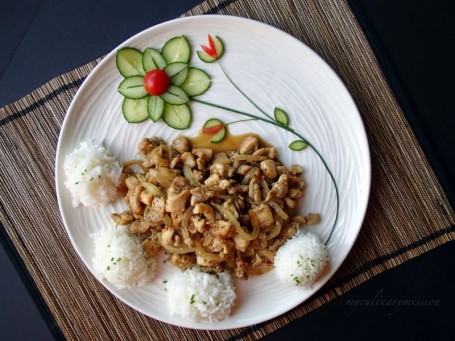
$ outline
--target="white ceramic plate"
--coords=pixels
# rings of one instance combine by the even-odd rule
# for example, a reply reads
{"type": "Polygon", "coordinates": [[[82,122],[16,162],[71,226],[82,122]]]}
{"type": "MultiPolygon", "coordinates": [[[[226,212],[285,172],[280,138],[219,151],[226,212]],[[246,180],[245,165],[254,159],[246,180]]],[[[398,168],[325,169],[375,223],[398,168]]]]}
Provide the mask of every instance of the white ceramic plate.
{"type": "MultiPolygon", "coordinates": [[[[274,271],[250,280],[236,282],[238,297],[235,308],[229,318],[217,323],[197,323],[170,316],[163,283],[176,269],[170,265],[159,264],[155,282],[140,288],[119,290],[103,280],[103,285],[117,297],[135,309],[158,320],[181,326],[200,329],[226,329],[247,326],[268,320],[286,312],[305,301],[328,281],[345,259],[358,235],[366,210],[370,185],[370,164],[368,144],[364,128],[356,106],[342,82],[328,65],[308,47],[293,37],[273,27],[247,19],[225,16],[199,16],[169,21],[146,30],[129,39],[119,47],[131,46],[142,50],[149,46],[160,49],[169,38],[183,34],[189,39],[193,49],[192,65],[203,69],[212,76],[212,87],[199,98],[256,114],[261,114],[237,92],[222,74],[217,64],[203,64],[195,54],[201,44],[206,44],[208,33],[220,36],[225,44],[225,54],[221,59],[222,65],[231,78],[257,103],[272,115],[275,107],[285,108],[290,118],[290,126],[309,140],[324,157],[338,184],[340,196],[340,212],[337,226],[329,242],[330,266],[320,279],[309,289],[285,286],[279,282],[274,271]]],[[[64,185],[63,163],[66,155],[74,150],[80,142],[89,138],[102,141],[117,157],[120,162],[132,159],[137,153],[137,144],[142,137],[158,136],[169,142],[183,132],[168,128],[162,121],[155,123],[149,121],[139,124],[127,124],[121,113],[122,96],[115,90],[122,79],[115,66],[116,48],[92,72],[78,91],[65,117],[58,144],[56,159],[56,185],[61,214],[71,242],[85,264],[92,271],[93,246],[89,235],[112,223],[108,214],[123,209],[122,200],[103,208],[72,208],[70,195],[64,185]]],[[[336,201],[334,187],[321,161],[310,148],[297,152],[288,149],[288,144],[297,138],[283,130],[269,124],[255,121],[231,125],[230,133],[258,132],[263,138],[276,146],[284,165],[300,164],[306,169],[305,177],[308,187],[301,213],[321,212],[322,222],[314,228],[324,242],[327,238],[335,216],[336,201]]],[[[193,122],[190,128],[182,133],[194,137],[208,117],[217,117],[227,122],[242,118],[241,116],[192,102],[193,122]]]]}

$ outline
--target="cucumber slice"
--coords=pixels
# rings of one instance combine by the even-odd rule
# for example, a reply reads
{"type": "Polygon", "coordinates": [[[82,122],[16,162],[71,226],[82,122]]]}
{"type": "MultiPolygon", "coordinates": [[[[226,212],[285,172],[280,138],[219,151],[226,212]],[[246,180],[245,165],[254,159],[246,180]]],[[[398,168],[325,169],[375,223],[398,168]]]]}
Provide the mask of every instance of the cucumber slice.
{"type": "Polygon", "coordinates": [[[151,48],[147,48],[143,53],[142,62],[145,72],[148,72],[155,69],[164,69],[166,66],[166,62],[164,58],[161,54],[160,52],[155,49],[151,48]]]}
{"type": "Polygon", "coordinates": [[[146,75],[142,63],[142,53],[138,50],[134,48],[127,47],[121,49],[117,51],[116,58],[116,64],[117,68],[122,75],[126,78],[131,76],[146,75]]]}
{"type": "Polygon", "coordinates": [[[144,121],[148,118],[147,105],[148,98],[146,97],[140,99],[136,99],[124,98],[122,108],[123,115],[127,122],[132,123],[139,123],[144,121]]]}
{"type": "Polygon", "coordinates": [[[139,99],[144,97],[148,95],[148,94],[144,87],[144,77],[140,76],[132,76],[124,79],[120,84],[118,90],[120,94],[127,98],[134,99],[139,99]]]}
{"type": "Polygon", "coordinates": [[[281,124],[285,126],[288,126],[289,122],[289,119],[287,113],[283,110],[279,108],[275,108],[274,111],[274,116],[276,121],[281,124]]]}
{"type": "Polygon", "coordinates": [[[211,56],[204,51],[197,51],[198,56],[202,61],[207,63],[211,63],[218,59],[223,55],[224,51],[224,44],[221,39],[218,36],[214,36],[213,38],[214,46],[215,44],[216,57],[211,56]]]}
{"type": "Polygon", "coordinates": [[[210,140],[211,143],[217,143],[221,142],[225,138],[227,131],[225,127],[221,130],[213,136],[210,140]]]}
{"type": "Polygon", "coordinates": [[[163,113],[164,107],[165,102],[159,97],[157,96],[150,96],[148,100],[147,107],[148,114],[150,118],[151,118],[153,122],[157,122],[161,117],[163,113]]]}
{"type": "Polygon", "coordinates": [[[180,130],[187,129],[191,125],[192,117],[190,109],[187,104],[178,105],[174,105],[167,103],[165,103],[162,117],[165,123],[172,128],[180,130]]]}
{"type": "Polygon", "coordinates": [[[209,75],[204,71],[200,69],[196,68],[189,68],[187,77],[184,83],[181,85],[182,89],[186,92],[188,96],[195,96],[200,95],[207,91],[211,84],[211,80],[209,75]]]}
{"type": "Polygon", "coordinates": [[[203,129],[221,125],[223,126],[221,130],[215,133],[211,139],[210,140],[211,143],[218,143],[222,141],[225,138],[227,131],[226,127],[224,123],[218,119],[214,118],[213,118],[206,121],[203,127],[203,129]]]}
{"type": "Polygon", "coordinates": [[[177,86],[171,85],[168,89],[164,94],[160,96],[166,103],[176,105],[180,105],[189,102],[189,98],[185,91],[177,86]]]}
{"type": "Polygon", "coordinates": [[[302,150],[308,147],[308,143],[304,141],[300,140],[296,140],[289,144],[289,147],[291,150],[298,151],[302,150]]]}
{"type": "Polygon", "coordinates": [[[166,42],[161,51],[162,55],[167,63],[168,64],[178,62],[189,63],[191,55],[191,51],[190,44],[184,35],[172,38],[166,42]]]}
{"type": "Polygon", "coordinates": [[[170,79],[172,84],[178,86],[182,85],[185,80],[186,80],[188,73],[188,64],[180,62],[175,62],[177,63],[172,63],[166,66],[164,70],[166,72],[170,79]]]}
{"type": "Polygon", "coordinates": [[[213,118],[208,120],[204,123],[203,128],[209,128],[214,126],[223,125],[225,124],[220,120],[215,118],[213,118]]]}

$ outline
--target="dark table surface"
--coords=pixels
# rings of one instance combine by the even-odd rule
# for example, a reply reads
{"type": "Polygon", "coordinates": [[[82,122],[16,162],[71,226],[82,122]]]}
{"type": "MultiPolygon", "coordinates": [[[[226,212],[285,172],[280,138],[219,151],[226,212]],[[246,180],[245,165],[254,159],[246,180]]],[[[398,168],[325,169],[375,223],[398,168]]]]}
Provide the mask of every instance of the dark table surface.
{"type": "MultiPolygon", "coordinates": [[[[386,75],[453,206],[454,200],[455,148],[455,108],[454,104],[455,54],[453,39],[455,35],[455,2],[448,0],[427,1],[419,0],[351,0],[351,5],[367,34],[386,75]]],[[[148,27],[176,17],[202,1],[195,0],[153,1],[125,1],[117,0],[85,1],[2,0],[0,6],[0,107],[20,98],[54,77],[71,70],[109,52],[124,40],[148,27]]],[[[271,340],[294,337],[309,340],[325,339],[408,340],[455,340],[455,327],[453,315],[455,278],[453,270],[455,255],[455,243],[451,242],[373,278],[349,292],[265,338],[271,340]],[[373,300],[376,298],[403,300],[413,300],[416,305],[388,307],[376,305],[353,307],[347,303],[356,300],[373,300]],[[427,305],[418,303],[433,299],[437,304],[427,305]]],[[[58,330],[22,264],[2,230],[0,253],[0,340],[50,340],[61,337],[58,330]]]]}

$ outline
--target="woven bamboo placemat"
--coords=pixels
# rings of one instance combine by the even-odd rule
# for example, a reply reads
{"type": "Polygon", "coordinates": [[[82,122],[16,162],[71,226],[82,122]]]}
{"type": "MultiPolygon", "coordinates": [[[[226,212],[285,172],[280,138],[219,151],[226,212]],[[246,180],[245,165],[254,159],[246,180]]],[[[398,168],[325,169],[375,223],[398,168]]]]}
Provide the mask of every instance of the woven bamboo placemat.
{"type": "Polygon", "coordinates": [[[372,155],[372,184],[371,197],[366,218],[357,242],[344,264],[324,288],[314,297],[290,312],[271,321],[252,327],[226,331],[199,331],[170,326],[140,314],[118,300],[102,287],[83,265],[71,245],[59,214],[54,185],[54,165],[57,140],[66,111],[73,97],[85,78],[101,59],[97,60],[52,80],[17,102],[0,109],[0,156],[4,165],[0,170],[0,216],[1,222],[60,328],[67,339],[90,340],[98,339],[203,340],[255,340],[285,325],[383,271],[454,239],[454,213],[444,193],[412,132],[385,79],[363,32],[345,0],[333,1],[265,0],[208,0],[184,15],[209,14],[228,14],[256,19],[277,27],[300,39],[320,54],[335,70],[344,81],[357,104],[366,126],[372,155]]]}

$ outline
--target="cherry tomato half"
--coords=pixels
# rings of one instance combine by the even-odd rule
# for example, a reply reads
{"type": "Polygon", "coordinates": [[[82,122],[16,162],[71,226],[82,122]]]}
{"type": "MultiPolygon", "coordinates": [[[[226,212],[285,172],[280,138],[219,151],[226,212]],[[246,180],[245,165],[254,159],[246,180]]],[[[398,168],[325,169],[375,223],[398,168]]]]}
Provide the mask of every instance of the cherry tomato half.
{"type": "Polygon", "coordinates": [[[144,77],[144,88],[150,95],[157,96],[161,95],[166,92],[170,85],[170,81],[168,76],[165,71],[158,69],[148,71],[144,77]]]}

